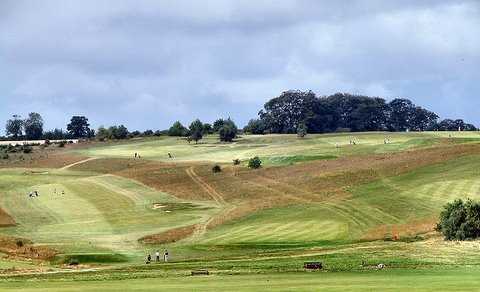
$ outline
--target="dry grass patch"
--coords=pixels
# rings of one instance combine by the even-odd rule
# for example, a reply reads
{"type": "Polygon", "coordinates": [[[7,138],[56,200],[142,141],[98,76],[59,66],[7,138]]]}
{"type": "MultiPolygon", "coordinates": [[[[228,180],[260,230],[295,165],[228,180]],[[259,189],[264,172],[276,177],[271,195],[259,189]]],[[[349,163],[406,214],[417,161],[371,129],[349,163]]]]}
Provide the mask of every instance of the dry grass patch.
{"type": "Polygon", "coordinates": [[[191,236],[200,225],[194,224],[196,225],[192,225],[181,227],[176,228],[157,234],[150,235],[140,238],[139,241],[140,243],[149,244],[159,244],[172,243],[191,236]]]}

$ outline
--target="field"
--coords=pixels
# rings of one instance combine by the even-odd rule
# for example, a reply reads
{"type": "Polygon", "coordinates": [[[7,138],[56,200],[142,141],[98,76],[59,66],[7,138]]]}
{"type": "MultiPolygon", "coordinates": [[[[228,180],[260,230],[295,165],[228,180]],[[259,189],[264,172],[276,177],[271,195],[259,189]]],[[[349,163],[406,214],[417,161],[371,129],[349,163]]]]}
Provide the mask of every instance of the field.
{"type": "Polygon", "coordinates": [[[272,290],[302,291],[323,290],[340,291],[405,290],[414,283],[417,290],[469,290],[478,286],[479,242],[445,242],[434,228],[443,205],[457,198],[480,199],[480,134],[476,132],[427,132],[423,133],[370,133],[309,135],[302,139],[289,135],[244,136],[229,144],[219,143],[217,137],[209,136],[197,144],[173,137],[148,138],[128,141],[70,145],[64,149],[50,150],[48,157],[35,152],[31,162],[13,161],[0,164],[0,289],[30,291],[75,290],[88,291],[92,290],[115,291],[119,289],[199,291],[265,291],[272,290]],[[169,249],[172,262],[144,264],[145,255],[169,249]],[[304,272],[304,261],[321,261],[325,266],[323,272],[304,272]],[[246,167],[246,160],[258,155],[264,163],[262,169],[252,170],[246,167]],[[187,276],[194,269],[208,269],[212,275],[201,277],[187,276]],[[211,169],[217,163],[223,170],[214,174],[211,169]],[[379,271],[374,268],[382,262],[388,268],[379,271]],[[243,163],[233,166],[232,159],[240,159],[243,163]],[[28,195],[36,190],[38,197],[28,195]],[[139,153],[141,158],[134,158],[134,153],[139,153]]]}

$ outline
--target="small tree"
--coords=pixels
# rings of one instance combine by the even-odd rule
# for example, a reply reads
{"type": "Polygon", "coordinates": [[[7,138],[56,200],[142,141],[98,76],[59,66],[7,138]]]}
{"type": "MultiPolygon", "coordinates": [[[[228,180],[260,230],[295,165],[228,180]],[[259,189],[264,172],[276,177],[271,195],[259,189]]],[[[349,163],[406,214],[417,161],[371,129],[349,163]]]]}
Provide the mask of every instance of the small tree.
{"type": "Polygon", "coordinates": [[[108,128],[107,130],[104,126],[100,126],[97,131],[96,136],[96,138],[100,141],[104,141],[109,138],[110,134],[108,128]]]}
{"type": "Polygon", "coordinates": [[[187,129],[182,125],[180,121],[177,121],[169,128],[168,133],[169,136],[177,136],[181,137],[182,136],[186,136],[187,132],[187,129]]]}
{"type": "Polygon", "coordinates": [[[13,136],[14,139],[17,139],[22,135],[23,131],[24,121],[22,120],[21,119],[19,115],[13,115],[13,118],[8,120],[6,124],[6,135],[9,136],[13,136]]]}
{"type": "Polygon", "coordinates": [[[437,225],[436,230],[441,232],[444,236],[446,240],[468,240],[475,239],[480,237],[480,202],[475,202],[469,199],[465,202],[459,199],[446,205],[440,215],[440,220],[437,225]]]}
{"type": "Polygon", "coordinates": [[[233,121],[229,118],[225,120],[222,126],[219,130],[219,135],[220,141],[228,142],[232,142],[233,140],[236,136],[238,130],[237,127],[233,121]]]}
{"type": "Polygon", "coordinates": [[[300,138],[304,138],[307,134],[307,125],[306,127],[305,123],[300,123],[297,128],[297,136],[300,138]]]}
{"type": "Polygon", "coordinates": [[[248,167],[253,169],[257,169],[261,167],[262,162],[258,156],[256,156],[254,157],[250,159],[249,159],[248,163],[248,167]]]}
{"type": "Polygon", "coordinates": [[[221,118],[214,121],[213,126],[213,131],[217,133],[224,124],[225,122],[226,121],[221,118]]]}
{"type": "Polygon", "coordinates": [[[213,130],[212,125],[208,123],[204,123],[203,126],[203,134],[205,135],[209,134],[213,134],[213,130]]]}
{"type": "Polygon", "coordinates": [[[197,144],[199,140],[200,140],[203,138],[204,126],[199,119],[197,119],[191,123],[189,127],[190,135],[191,139],[197,144]]]}
{"type": "Polygon", "coordinates": [[[26,138],[32,140],[37,140],[41,138],[43,134],[43,126],[44,124],[43,119],[40,114],[33,112],[28,114],[29,115],[27,119],[25,119],[24,123],[24,127],[26,138]]]}
{"type": "Polygon", "coordinates": [[[222,171],[221,167],[218,165],[216,165],[212,167],[212,172],[214,173],[218,173],[222,171]]]}

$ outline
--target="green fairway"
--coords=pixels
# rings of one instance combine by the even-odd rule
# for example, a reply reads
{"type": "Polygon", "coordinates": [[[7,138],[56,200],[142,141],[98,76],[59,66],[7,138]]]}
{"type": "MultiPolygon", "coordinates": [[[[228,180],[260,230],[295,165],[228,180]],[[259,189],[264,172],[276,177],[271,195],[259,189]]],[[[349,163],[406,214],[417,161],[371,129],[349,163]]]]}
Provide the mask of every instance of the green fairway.
{"type": "Polygon", "coordinates": [[[0,204],[17,222],[19,226],[2,229],[3,234],[29,238],[38,243],[60,248],[63,252],[87,252],[110,251],[114,253],[132,253],[139,252],[139,258],[143,258],[144,248],[137,241],[140,237],[165,230],[198,222],[207,215],[215,211],[214,207],[204,203],[195,203],[189,208],[172,208],[180,202],[167,194],[156,191],[133,181],[118,177],[66,171],[46,170],[42,174],[30,173],[23,170],[1,170],[2,178],[6,178],[0,188],[4,194],[0,199],[0,204]],[[39,192],[39,197],[30,198],[27,194],[35,190],[39,192]],[[161,203],[168,208],[153,209],[153,203],[161,203]]]}
{"type": "Polygon", "coordinates": [[[480,156],[469,156],[463,158],[432,166],[426,167],[404,175],[386,178],[350,189],[351,196],[343,200],[334,203],[328,202],[271,209],[255,213],[246,218],[233,223],[224,225],[208,233],[203,243],[216,243],[227,244],[236,243],[305,244],[315,242],[331,242],[355,240],[363,239],[375,227],[383,225],[388,226],[407,224],[413,222],[413,226],[405,226],[411,230],[405,230],[403,236],[415,235],[415,227],[423,220],[435,219],[443,205],[457,198],[465,198],[480,199],[480,181],[478,181],[478,169],[480,169],[480,156]]]}
{"type": "Polygon", "coordinates": [[[449,137],[463,142],[470,141],[480,141],[480,134],[476,132],[432,132],[410,133],[392,133],[380,132],[376,133],[351,133],[318,135],[313,134],[299,140],[295,135],[244,135],[235,142],[230,144],[218,143],[218,137],[213,135],[206,137],[197,144],[193,143],[187,143],[185,139],[174,137],[169,137],[133,142],[108,144],[104,145],[100,144],[90,148],[74,151],[85,156],[100,157],[132,158],[135,152],[140,153],[143,159],[148,159],[164,161],[203,161],[230,162],[234,159],[240,159],[244,160],[256,156],[260,156],[266,165],[276,165],[320,159],[331,159],[339,156],[365,154],[393,152],[415,148],[432,146],[449,137]],[[174,155],[173,159],[168,159],[168,153],[174,155]],[[390,139],[389,144],[384,143],[386,138],[390,139]],[[351,145],[349,141],[355,141],[356,145],[351,145]]]}
{"type": "Polygon", "coordinates": [[[78,281],[39,281],[0,283],[0,289],[7,291],[117,291],[121,290],[136,291],[263,291],[402,291],[406,290],[421,291],[472,291],[477,290],[480,280],[478,276],[479,268],[458,268],[443,270],[408,270],[352,272],[328,273],[317,272],[309,273],[291,273],[273,274],[221,276],[185,277],[152,278],[128,280],[78,281]]]}

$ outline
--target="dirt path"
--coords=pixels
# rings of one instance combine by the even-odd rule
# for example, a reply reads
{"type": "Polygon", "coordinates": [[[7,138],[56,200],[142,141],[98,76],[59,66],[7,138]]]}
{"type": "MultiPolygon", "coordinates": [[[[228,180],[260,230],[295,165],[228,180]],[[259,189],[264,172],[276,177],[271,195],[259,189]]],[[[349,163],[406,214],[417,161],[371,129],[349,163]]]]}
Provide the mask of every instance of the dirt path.
{"type": "Polygon", "coordinates": [[[91,157],[86,159],[70,164],[65,166],[59,169],[62,170],[66,170],[74,166],[85,163],[86,162],[93,160],[98,159],[97,157],[91,157]]]}
{"type": "Polygon", "coordinates": [[[220,194],[211,186],[207,183],[199,176],[195,173],[194,168],[193,166],[185,170],[187,174],[187,175],[196,183],[205,190],[218,205],[226,205],[226,202],[220,194]]]}
{"type": "Polygon", "coordinates": [[[209,225],[216,219],[227,214],[235,208],[235,206],[228,204],[220,194],[210,185],[201,178],[195,171],[194,166],[190,166],[192,167],[186,169],[187,175],[197,184],[204,189],[219,206],[224,208],[219,214],[212,216],[204,222],[197,225],[193,234],[189,238],[189,240],[194,240],[199,238],[205,234],[209,225]]]}

